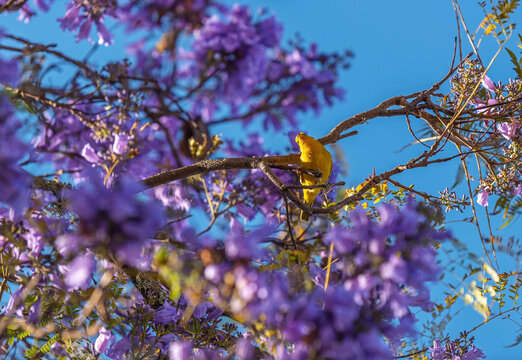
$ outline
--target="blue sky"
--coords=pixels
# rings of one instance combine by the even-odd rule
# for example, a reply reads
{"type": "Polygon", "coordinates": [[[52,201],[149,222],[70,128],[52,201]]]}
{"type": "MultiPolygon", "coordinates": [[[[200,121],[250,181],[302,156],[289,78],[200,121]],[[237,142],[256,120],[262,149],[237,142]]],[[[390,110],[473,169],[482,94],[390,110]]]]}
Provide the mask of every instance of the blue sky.
{"type": "MultiPolygon", "coordinates": [[[[351,50],[355,55],[350,69],[342,74],[341,85],[346,91],[345,100],[324,111],[318,116],[311,114],[305,115],[302,130],[316,137],[323,136],[338,122],[355,114],[372,108],[385,99],[398,95],[406,95],[429,87],[443,77],[449,69],[457,27],[451,0],[428,1],[410,0],[392,1],[382,0],[372,1],[338,0],[319,1],[313,0],[253,0],[240,2],[254,7],[265,6],[284,23],[284,37],[291,38],[297,31],[305,40],[317,42],[320,49],[331,51],[351,50]]],[[[415,146],[399,153],[402,146],[413,141],[403,118],[372,119],[368,124],[358,127],[359,135],[343,140],[340,144],[345,152],[349,166],[349,174],[345,181],[351,186],[361,183],[375,168],[376,172],[384,171],[406,161],[421,149],[415,146]]],[[[59,42],[59,49],[79,58],[88,51],[85,43],[77,44],[72,33],[62,33],[54,20],[60,12],[39,17],[27,25],[17,22],[14,16],[0,16],[0,25],[9,31],[44,43],[59,42]]],[[[474,333],[477,345],[484,350],[489,359],[521,359],[522,348],[505,348],[514,341],[516,327],[510,321],[497,319],[474,333]]],[[[458,163],[414,171],[396,178],[407,185],[414,183],[419,190],[435,192],[453,184],[458,163]]],[[[451,226],[456,236],[481,256],[481,246],[475,227],[469,224],[458,223],[451,226]]],[[[482,317],[468,307],[459,314],[456,323],[448,328],[453,338],[457,336],[459,331],[469,329],[482,322],[482,317]]],[[[506,81],[515,75],[504,51],[495,62],[488,74],[494,81],[506,81]]],[[[473,33],[484,16],[476,2],[462,0],[461,9],[470,29],[473,33]]],[[[102,58],[119,58],[124,56],[124,44],[116,39],[116,43],[109,48],[99,48],[98,55],[102,58]]],[[[481,56],[487,64],[498,47],[493,38],[484,38],[480,48],[481,56]]],[[[288,141],[284,135],[276,135],[269,145],[276,149],[281,140],[288,141]]],[[[522,223],[520,220],[508,228],[505,234],[514,235],[522,223]]],[[[463,38],[463,54],[472,50],[463,38]]],[[[507,46],[516,51],[515,38],[507,46]]],[[[466,193],[463,187],[457,189],[458,195],[466,193]]],[[[520,12],[513,20],[521,23],[520,12]]],[[[462,219],[463,215],[452,215],[452,219],[462,219]]],[[[222,131],[229,131],[233,128],[223,127],[222,131]]],[[[414,126],[421,123],[413,119],[414,126]]]]}

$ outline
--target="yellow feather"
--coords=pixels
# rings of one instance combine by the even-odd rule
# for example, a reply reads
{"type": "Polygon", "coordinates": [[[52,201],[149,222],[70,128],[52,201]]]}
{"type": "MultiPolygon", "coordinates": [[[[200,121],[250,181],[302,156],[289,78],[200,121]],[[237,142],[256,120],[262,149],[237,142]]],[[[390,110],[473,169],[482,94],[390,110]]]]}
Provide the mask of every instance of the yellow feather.
{"type": "MultiPolygon", "coordinates": [[[[307,186],[311,185],[326,184],[330,176],[332,169],[332,159],[331,155],[325,147],[314,138],[300,132],[296,137],[295,141],[299,145],[301,153],[300,158],[302,167],[307,169],[320,171],[322,175],[319,179],[311,175],[305,174],[301,174],[300,179],[301,184],[307,186]]],[[[320,192],[322,188],[316,188],[312,189],[303,189],[303,201],[310,206],[312,206],[316,197],[320,192]]],[[[301,220],[307,221],[309,216],[301,210],[301,220]]]]}

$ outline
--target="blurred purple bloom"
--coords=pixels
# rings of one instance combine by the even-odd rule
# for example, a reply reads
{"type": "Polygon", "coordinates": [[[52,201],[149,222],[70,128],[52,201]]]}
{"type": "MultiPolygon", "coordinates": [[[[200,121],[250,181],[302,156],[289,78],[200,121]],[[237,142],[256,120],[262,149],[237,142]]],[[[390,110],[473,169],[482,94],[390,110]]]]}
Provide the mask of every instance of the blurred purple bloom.
{"type": "Polygon", "coordinates": [[[84,21],[82,25],[79,28],[77,36],[77,41],[80,41],[78,40],[89,38],[89,37],[92,27],[93,22],[91,21],[84,21]]]}
{"type": "Polygon", "coordinates": [[[340,226],[335,226],[326,234],[325,241],[328,245],[333,242],[336,243],[334,249],[336,253],[342,254],[346,254],[351,253],[355,246],[355,242],[352,236],[350,236],[350,232],[347,232],[344,227],[340,226]]]}
{"type": "MultiPolygon", "coordinates": [[[[14,212],[17,216],[21,215],[24,208],[28,206],[31,192],[32,177],[20,167],[19,163],[25,158],[32,155],[32,148],[19,140],[16,131],[22,126],[18,119],[13,116],[13,110],[5,96],[0,94],[0,167],[1,171],[0,184],[0,204],[4,203],[13,208],[14,212]]],[[[17,75],[17,67],[12,67],[10,71],[17,75]]],[[[4,75],[0,69],[0,80],[4,75]]],[[[2,68],[2,59],[0,58],[0,68],[2,68]]]]}
{"type": "Polygon", "coordinates": [[[325,271],[315,263],[311,263],[309,266],[309,270],[311,279],[317,287],[324,287],[325,279],[325,271]]]}
{"type": "MultiPolygon", "coordinates": [[[[46,0],[34,0],[35,5],[40,8],[40,9],[44,11],[48,11],[49,9],[49,4],[47,4],[46,0]]],[[[51,1],[53,0],[49,0],[51,1]]]]}
{"type": "Polygon", "coordinates": [[[85,144],[81,152],[81,155],[88,161],[95,164],[102,162],[96,153],[96,152],[91,145],[92,144],[86,143],[88,144],[85,144]]]}
{"type": "Polygon", "coordinates": [[[497,130],[502,136],[508,140],[512,140],[512,139],[516,134],[518,129],[517,125],[505,122],[504,122],[497,124],[497,130]]]}
{"type": "Polygon", "coordinates": [[[113,43],[112,38],[112,36],[104,25],[102,20],[97,20],[96,23],[97,30],[98,36],[98,44],[101,45],[108,46],[113,43]]]}
{"type": "Polygon", "coordinates": [[[238,359],[243,360],[251,359],[255,358],[255,348],[253,344],[249,341],[245,339],[240,339],[237,341],[235,355],[236,355],[238,359]]]}
{"type": "Polygon", "coordinates": [[[17,59],[13,58],[7,61],[0,57],[0,82],[5,83],[11,86],[15,86],[19,80],[18,61],[17,59]]]}
{"type": "Polygon", "coordinates": [[[122,337],[120,340],[113,344],[109,346],[109,347],[105,353],[111,360],[125,360],[124,355],[131,349],[131,345],[129,339],[126,337],[122,337]]]}
{"type": "Polygon", "coordinates": [[[396,281],[398,283],[402,283],[406,281],[407,277],[406,270],[407,272],[407,265],[403,259],[396,255],[397,256],[392,256],[389,260],[381,265],[379,270],[383,279],[387,279],[396,281]]]}
{"type": "Polygon", "coordinates": [[[60,343],[56,342],[51,345],[51,349],[55,354],[57,356],[61,356],[68,357],[69,355],[67,352],[60,343]]]}
{"type": "Polygon", "coordinates": [[[62,267],[61,270],[62,274],[64,274],[64,280],[65,284],[69,290],[86,289],[89,285],[91,281],[91,277],[96,268],[96,262],[92,254],[82,254],[76,256],[74,260],[67,265],[62,267]]]}
{"type": "Polygon", "coordinates": [[[30,254],[31,255],[35,257],[38,257],[43,249],[42,235],[34,230],[35,229],[30,229],[25,236],[26,244],[30,254]]]}
{"type": "Polygon", "coordinates": [[[36,324],[40,322],[42,313],[41,305],[41,301],[40,297],[39,297],[36,302],[32,304],[31,308],[29,309],[28,318],[28,319],[31,323],[36,324]]]}
{"type": "Polygon", "coordinates": [[[517,187],[512,190],[512,195],[521,195],[522,193],[522,183],[517,186],[517,187]]]}
{"type": "Polygon", "coordinates": [[[496,90],[496,86],[492,80],[486,75],[485,74],[481,82],[484,87],[491,92],[495,92],[496,90]]]}
{"type": "Polygon", "coordinates": [[[452,341],[448,341],[444,347],[441,346],[440,340],[433,340],[433,346],[429,349],[431,353],[431,360],[474,360],[485,359],[486,357],[483,352],[472,344],[463,346],[458,340],[452,341]]]}
{"type": "Polygon", "coordinates": [[[78,233],[81,247],[96,249],[103,248],[110,250],[122,262],[136,266],[142,269],[147,269],[150,256],[144,254],[144,249],[148,243],[147,238],[154,235],[163,223],[163,210],[158,201],[139,194],[143,185],[123,176],[111,189],[106,188],[101,180],[94,171],[90,170],[87,179],[75,190],[70,193],[70,209],[79,216],[79,229],[78,233]]]}
{"type": "Polygon", "coordinates": [[[187,197],[186,190],[178,183],[169,183],[155,188],[154,193],[155,197],[161,201],[164,206],[170,206],[175,209],[186,211],[190,209],[191,202],[187,197]]]}
{"type": "Polygon", "coordinates": [[[98,353],[103,353],[107,348],[112,338],[112,336],[111,332],[104,327],[102,327],[99,332],[99,334],[95,342],[94,347],[95,351],[98,353]]]}
{"type": "Polygon", "coordinates": [[[486,359],[486,357],[481,349],[479,349],[473,345],[471,345],[471,346],[467,352],[461,356],[461,360],[473,360],[486,359]]]}
{"type": "Polygon", "coordinates": [[[431,360],[444,360],[444,350],[441,346],[441,344],[440,340],[434,340],[433,343],[433,347],[430,348],[431,356],[431,360]]]}
{"type": "Polygon", "coordinates": [[[477,203],[482,206],[486,208],[489,204],[488,199],[489,193],[485,190],[484,189],[480,191],[477,196],[477,203]]]}
{"type": "Polygon", "coordinates": [[[188,341],[185,341],[182,340],[170,343],[169,348],[169,356],[170,360],[189,360],[192,354],[192,343],[188,341]]]}
{"type": "Polygon", "coordinates": [[[57,250],[62,256],[66,257],[72,254],[77,253],[79,246],[82,241],[81,237],[75,234],[63,234],[56,239],[54,244],[57,250]]]}
{"type": "Polygon", "coordinates": [[[251,232],[247,235],[242,225],[233,217],[230,222],[230,230],[225,243],[225,252],[228,258],[233,260],[242,259],[253,259],[258,258],[264,253],[259,247],[259,242],[265,239],[270,235],[274,233],[276,229],[275,226],[265,226],[251,232]]]}
{"type": "Polygon", "coordinates": [[[128,143],[130,138],[126,135],[122,134],[116,134],[115,137],[114,143],[112,148],[114,153],[120,155],[124,154],[128,143]]]}
{"type": "Polygon", "coordinates": [[[205,301],[200,303],[196,306],[196,307],[193,313],[193,316],[198,319],[202,318],[207,312],[207,310],[214,307],[209,301],[205,301]]]}
{"type": "Polygon", "coordinates": [[[207,266],[204,271],[204,275],[206,279],[212,282],[217,283],[222,280],[224,273],[226,269],[220,266],[215,264],[210,264],[212,265],[207,266]]]}
{"type": "Polygon", "coordinates": [[[96,25],[98,37],[98,44],[107,46],[112,43],[112,36],[104,25],[104,21],[107,16],[116,17],[115,8],[111,1],[88,1],[72,0],[67,6],[66,12],[63,17],[58,19],[61,28],[73,32],[78,32],[77,34],[76,41],[78,41],[89,38],[90,33],[93,23],[96,25]]]}
{"type": "Polygon", "coordinates": [[[22,287],[24,286],[19,286],[17,290],[13,292],[9,298],[7,305],[1,312],[2,313],[9,317],[15,314],[20,317],[24,316],[23,315],[22,313],[23,309],[23,301],[22,297],[24,288],[22,287]]]}
{"type": "Polygon", "coordinates": [[[257,211],[253,208],[249,206],[242,202],[240,202],[236,204],[236,210],[238,214],[247,220],[251,220],[257,215],[257,211]]]}
{"type": "Polygon", "coordinates": [[[177,322],[182,316],[182,312],[177,308],[171,305],[167,299],[164,304],[159,308],[155,310],[155,315],[154,320],[157,324],[164,325],[172,324],[177,322]]]}
{"type": "Polygon", "coordinates": [[[247,7],[236,4],[226,13],[226,19],[222,20],[218,15],[212,15],[204,21],[203,27],[195,32],[195,40],[192,47],[197,60],[193,71],[198,72],[202,68],[217,66],[223,67],[224,71],[219,73],[222,81],[219,91],[224,97],[225,101],[238,105],[252,93],[256,85],[264,79],[268,63],[268,48],[276,45],[280,39],[281,27],[273,17],[268,18],[256,24],[252,19],[250,11],[247,7]],[[208,64],[210,58],[216,65],[208,64]]]}
{"type": "Polygon", "coordinates": [[[268,47],[274,47],[278,45],[281,39],[282,31],[283,27],[281,23],[277,21],[277,19],[273,16],[271,16],[259,22],[256,26],[258,30],[258,33],[260,37],[259,42],[268,47]]]}

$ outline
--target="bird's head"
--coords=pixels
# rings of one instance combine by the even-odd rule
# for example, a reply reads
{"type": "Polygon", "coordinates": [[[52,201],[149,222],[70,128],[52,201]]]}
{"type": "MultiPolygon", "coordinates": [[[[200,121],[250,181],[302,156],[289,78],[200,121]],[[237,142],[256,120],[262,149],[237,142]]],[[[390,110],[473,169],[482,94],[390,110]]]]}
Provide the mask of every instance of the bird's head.
{"type": "Polygon", "coordinates": [[[295,142],[299,145],[300,145],[310,137],[303,132],[299,132],[301,133],[298,133],[295,139],[295,142]]]}

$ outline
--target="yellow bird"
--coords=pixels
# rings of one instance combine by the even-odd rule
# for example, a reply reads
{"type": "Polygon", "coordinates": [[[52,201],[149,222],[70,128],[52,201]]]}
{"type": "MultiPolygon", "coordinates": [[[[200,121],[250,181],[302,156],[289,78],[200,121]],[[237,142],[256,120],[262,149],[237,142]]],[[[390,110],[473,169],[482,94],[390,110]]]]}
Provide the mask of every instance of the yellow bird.
{"type": "MultiPolygon", "coordinates": [[[[319,142],[314,138],[307,135],[301,132],[297,135],[295,140],[299,147],[301,152],[300,156],[301,166],[306,169],[316,170],[320,171],[322,175],[319,179],[312,175],[304,174],[299,175],[301,184],[307,186],[311,185],[326,184],[330,176],[332,169],[332,157],[328,150],[319,142]]],[[[303,195],[304,201],[307,205],[312,206],[316,197],[320,192],[322,188],[314,188],[312,189],[303,189],[303,195]]],[[[310,217],[305,212],[301,211],[301,220],[307,221],[310,217]]]]}

